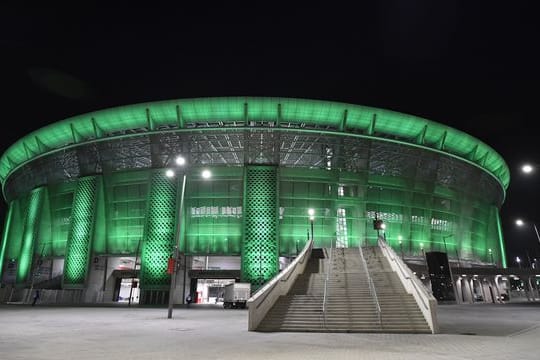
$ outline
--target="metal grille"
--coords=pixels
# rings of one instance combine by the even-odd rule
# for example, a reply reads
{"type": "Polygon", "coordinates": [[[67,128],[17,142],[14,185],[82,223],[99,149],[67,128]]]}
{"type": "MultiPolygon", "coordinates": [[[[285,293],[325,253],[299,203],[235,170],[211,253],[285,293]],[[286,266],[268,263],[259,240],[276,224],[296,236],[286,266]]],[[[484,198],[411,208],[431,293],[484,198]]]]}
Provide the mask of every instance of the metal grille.
{"type": "Polygon", "coordinates": [[[440,153],[400,143],[388,142],[382,140],[341,135],[324,134],[298,130],[283,131],[263,129],[239,129],[229,128],[225,131],[193,129],[190,133],[167,133],[135,135],[131,137],[78,146],[76,152],[72,149],[45,156],[19,168],[6,180],[5,193],[8,201],[25,194],[35,187],[59,182],[91,174],[146,168],[161,168],[170,162],[171,154],[186,153],[192,166],[209,165],[243,166],[245,164],[278,164],[282,167],[321,169],[336,169],[357,172],[367,171],[372,175],[395,177],[420,180],[459,190],[469,197],[475,197],[498,207],[502,203],[504,194],[496,180],[484,171],[459,159],[440,153]]]}
{"type": "Polygon", "coordinates": [[[90,248],[93,231],[96,197],[97,177],[93,176],[80,179],[77,185],[74,196],[71,217],[71,224],[68,235],[67,246],[64,270],[64,288],[78,288],[84,286],[88,267],[88,261],[90,253],[90,248]]]}
{"type": "Polygon", "coordinates": [[[177,177],[167,178],[163,171],[157,171],[152,174],[151,185],[149,192],[148,205],[144,235],[144,240],[141,258],[141,287],[145,290],[156,290],[164,288],[169,284],[170,278],[167,272],[167,262],[172,253],[174,237],[176,205],[177,177]]]}
{"type": "Polygon", "coordinates": [[[250,282],[255,290],[279,272],[277,217],[277,171],[275,167],[257,166],[247,166],[245,174],[245,194],[244,235],[242,257],[242,280],[250,282]]]}

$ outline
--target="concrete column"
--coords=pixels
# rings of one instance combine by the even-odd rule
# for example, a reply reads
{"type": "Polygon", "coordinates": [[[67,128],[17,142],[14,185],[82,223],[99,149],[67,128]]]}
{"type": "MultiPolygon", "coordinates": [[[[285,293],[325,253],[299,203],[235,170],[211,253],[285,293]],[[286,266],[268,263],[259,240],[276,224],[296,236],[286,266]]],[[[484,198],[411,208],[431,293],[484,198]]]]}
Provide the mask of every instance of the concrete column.
{"type": "Polygon", "coordinates": [[[463,287],[462,292],[463,290],[463,296],[464,302],[473,303],[473,296],[469,278],[464,278],[462,281],[463,287]]]}
{"type": "Polygon", "coordinates": [[[495,302],[495,293],[488,278],[487,277],[482,279],[482,291],[484,295],[484,302],[488,302],[492,303],[495,302]]]}
{"type": "Polygon", "coordinates": [[[500,286],[501,276],[496,276],[493,281],[494,287],[495,288],[497,293],[497,297],[498,297],[500,302],[502,302],[502,296],[503,290],[501,284],[500,286]]]}
{"type": "Polygon", "coordinates": [[[456,303],[459,304],[463,303],[463,296],[462,285],[462,281],[461,277],[458,277],[455,284],[456,294],[456,303]]]}
{"type": "Polygon", "coordinates": [[[527,295],[528,301],[532,301],[533,302],[535,301],[535,297],[534,288],[531,280],[531,276],[528,276],[527,278],[527,282],[528,286],[527,295]]]}

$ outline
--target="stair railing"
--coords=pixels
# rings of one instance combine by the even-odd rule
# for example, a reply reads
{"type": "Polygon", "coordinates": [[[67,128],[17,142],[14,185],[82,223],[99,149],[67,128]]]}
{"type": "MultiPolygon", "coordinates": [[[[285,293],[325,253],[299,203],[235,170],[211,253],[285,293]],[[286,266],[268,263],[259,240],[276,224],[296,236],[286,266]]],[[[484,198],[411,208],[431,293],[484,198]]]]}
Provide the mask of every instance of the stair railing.
{"type": "Polygon", "coordinates": [[[332,267],[333,249],[333,242],[331,241],[329,260],[327,264],[325,281],[324,285],[323,300],[322,308],[323,318],[323,323],[325,329],[326,327],[326,303],[328,292],[328,283],[332,267]]]}
{"type": "Polygon", "coordinates": [[[439,331],[437,316],[437,301],[435,298],[427,289],[418,278],[406,264],[385,241],[381,236],[378,240],[378,245],[381,250],[383,255],[387,258],[393,271],[397,274],[406,291],[414,297],[428,324],[433,334],[440,332],[439,331]]]}
{"type": "Polygon", "coordinates": [[[379,325],[382,329],[382,327],[381,309],[380,305],[374,284],[373,280],[372,279],[364,256],[361,244],[360,243],[359,247],[359,251],[362,263],[368,279],[370,294],[373,300],[374,300],[376,313],[378,318],[379,325]]]}
{"type": "Polygon", "coordinates": [[[313,240],[309,240],[300,253],[286,268],[279,272],[276,276],[255,292],[247,302],[248,312],[248,331],[255,331],[268,312],[274,305],[280,296],[287,294],[293,285],[299,275],[303,273],[311,255],[313,244],[313,240]]]}

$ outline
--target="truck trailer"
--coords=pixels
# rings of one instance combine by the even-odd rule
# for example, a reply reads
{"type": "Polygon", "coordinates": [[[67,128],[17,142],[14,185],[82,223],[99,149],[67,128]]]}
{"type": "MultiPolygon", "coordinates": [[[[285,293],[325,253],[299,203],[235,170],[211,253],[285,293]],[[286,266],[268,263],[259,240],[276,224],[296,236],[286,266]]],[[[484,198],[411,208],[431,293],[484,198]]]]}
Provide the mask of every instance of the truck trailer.
{"type": "Polygon", "coordinates": [[[251,295],[251,283],[232,283],[224,286],[223,305],[224,309],[235,308],[246,308],[246,304],[251,295]]]}

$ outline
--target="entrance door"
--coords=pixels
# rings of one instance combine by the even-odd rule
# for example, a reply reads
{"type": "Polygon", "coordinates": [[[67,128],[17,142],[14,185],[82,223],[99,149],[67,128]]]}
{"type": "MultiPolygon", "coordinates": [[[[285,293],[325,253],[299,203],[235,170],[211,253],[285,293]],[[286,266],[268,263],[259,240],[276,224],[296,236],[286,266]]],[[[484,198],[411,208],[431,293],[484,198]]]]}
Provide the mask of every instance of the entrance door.
{"type": "Polygon", "coordinates": [[[113,301],[121,303],[125,303],[138,304],[140,291],[138,278],[117,278],[115,284],[115,289],[113,293],[113,301]]]}
{"type": "Polygon", "coordinates": [[[235,279],[197,279],[197,303],[206,304],[223,304],[223,299],[224,289],[225,285],[235,282],[235,279]]]}

